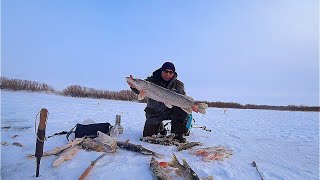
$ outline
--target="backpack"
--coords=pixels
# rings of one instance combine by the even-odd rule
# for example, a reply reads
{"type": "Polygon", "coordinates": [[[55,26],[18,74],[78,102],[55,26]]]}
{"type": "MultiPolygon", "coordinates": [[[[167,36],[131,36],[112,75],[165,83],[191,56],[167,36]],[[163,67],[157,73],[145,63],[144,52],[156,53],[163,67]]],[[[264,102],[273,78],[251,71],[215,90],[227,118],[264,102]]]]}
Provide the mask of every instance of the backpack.
{"type": "Polygon", "coordinates": [[[100,123],[90,124],[86,125],[80,124],[79,123],[68,132],[66,136],[66,137],[69,142],[69,136],[73,133],[75,133],[75,138],[81,138],[85,136],[90,138],[94,138],[97,137],[97,132],[100,131],[108,135],[110,135],[110,130],[112,127],[113,126],[109,123],[107,122],[105,123],[100,123]]]}

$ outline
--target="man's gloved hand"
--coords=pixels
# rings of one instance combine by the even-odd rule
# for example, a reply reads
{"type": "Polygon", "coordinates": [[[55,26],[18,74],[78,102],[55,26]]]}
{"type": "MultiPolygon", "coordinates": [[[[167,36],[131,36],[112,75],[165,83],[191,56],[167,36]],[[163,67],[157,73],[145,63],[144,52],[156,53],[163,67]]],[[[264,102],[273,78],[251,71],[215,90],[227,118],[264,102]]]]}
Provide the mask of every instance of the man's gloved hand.
{"type": "Polygon", "coordinates": [[[198,113],[199,111],[198,106],[197,105],[193,105],[192,108],[193,111],[198,113]]]}

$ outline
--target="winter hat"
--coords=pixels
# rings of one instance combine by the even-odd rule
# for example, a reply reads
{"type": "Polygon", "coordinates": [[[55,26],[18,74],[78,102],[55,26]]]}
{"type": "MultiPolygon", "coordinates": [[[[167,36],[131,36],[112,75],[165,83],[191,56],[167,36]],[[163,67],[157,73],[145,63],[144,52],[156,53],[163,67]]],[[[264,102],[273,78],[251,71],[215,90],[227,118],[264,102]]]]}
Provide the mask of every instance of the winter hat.
{"type": "Polygon", "coordinates": [[[162,71],[168,69],[173,70],[171,71],[175,72],[175,67],[173,63],[169,62],[165,62],[162,66],[161,69],[162,71]]]}

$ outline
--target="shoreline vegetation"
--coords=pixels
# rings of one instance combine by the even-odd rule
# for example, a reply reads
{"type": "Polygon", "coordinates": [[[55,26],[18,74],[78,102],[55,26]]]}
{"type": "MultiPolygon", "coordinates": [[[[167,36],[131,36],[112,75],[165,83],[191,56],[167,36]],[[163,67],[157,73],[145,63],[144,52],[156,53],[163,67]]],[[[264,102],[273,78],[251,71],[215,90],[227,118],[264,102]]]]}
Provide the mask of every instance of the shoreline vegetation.
{"type": "MultiPolygon", "coordinates": [[[[5,77],[1,77],[0,82],[0,89],[4,90],[15,91],[45,92],[48,93],[65,96],[84,98],[105,99],[127,101],[146,103],[146,99],[140,101],[137,99],[137,95],[130,90],[113,91],[105,90],[99,90],[92,88],[85,87],[77,85],[71,85],[61,91],[57,91],[54,87],[47,84],[33,81],[16,79],[12,79],[5,77]]],[[[224,108],[249,109],[273,110],[288,111],[301,111],[316,112],[320,112],[320,106],[308,106],[300,105],[298,106],[294,105],[282,106],[260,105],[248,104],[242,105],[238,103],[234,102],[216,102],[200,101],[196,102],[202,102],[207,103],[209,107],[224,108]]]]}

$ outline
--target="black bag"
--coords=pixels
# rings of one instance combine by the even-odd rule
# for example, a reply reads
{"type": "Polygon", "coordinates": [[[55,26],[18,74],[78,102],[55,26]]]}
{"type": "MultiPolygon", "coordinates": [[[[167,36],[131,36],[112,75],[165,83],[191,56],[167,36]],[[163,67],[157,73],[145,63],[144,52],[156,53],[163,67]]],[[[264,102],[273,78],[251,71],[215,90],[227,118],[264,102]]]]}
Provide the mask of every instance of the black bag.
{"type": "Polygon", "coordinates": [[[107,122],[108,123],[102,123],[90,124],[86,125],[78,124],[68,132],[66,137],[69,142],[69,139],[68,139],[71,133],[75,133],[75,138],[81,138],[85,136],[88,137],[93,138],[97,137],[97,132],[100,131],[108,135],[110,135],[111,124],[107,122]],[[75,132],[74,130],[75,128],[75,132]]]}

